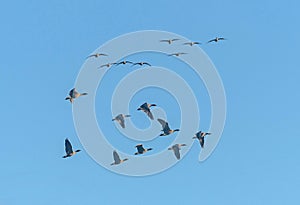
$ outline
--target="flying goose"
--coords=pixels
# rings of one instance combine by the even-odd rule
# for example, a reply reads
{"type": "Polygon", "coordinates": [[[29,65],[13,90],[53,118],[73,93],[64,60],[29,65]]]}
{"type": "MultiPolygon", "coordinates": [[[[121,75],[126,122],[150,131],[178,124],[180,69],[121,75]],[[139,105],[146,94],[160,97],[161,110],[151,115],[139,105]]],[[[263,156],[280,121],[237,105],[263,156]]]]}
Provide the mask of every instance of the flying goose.
{"type": "Polygon", "coordinates": [[[127,117],[131,117],[131,115],[128,115],[121,114],[117,115],[114,119],[113,117],[112,121],[116,121],[120,124],[122,128],[125,128],[125,118],[127,117]]]}
{"type": "Polygon", "coordinates": [[[97,58],[101,56],[109,56],[107,54],[101,53],[97,53],[93,54],[87,57],[88,58],[94,57],[97,58]]]}
{"type": "Polygon", "coordinates": [[[180,150],[182,146],[186,146],[186,144],[176,144],[171,147],[167,149],[169,150],[173,150],[173,151],[175,155],[178,160],[180,159],[180,150]]]}
{"type": "Polygon", "coordinates": [[[81,93],[77,92],[75,88],[73,88],[73,89],[69,91],[69,96],[66,97],[65,100],[69,100],[71,103],[75,100],[74,99],[84,95],[87,95],[87,93],[81,93]]]}
{"type": "Polygon", "coordinates": [[[183,45],[187,45],[194,46],[192,45],[202,44],[200,42],[193,41],[189,42],[183,43],[183,45]]]}
{"type": "Polygon", "coordinates": [[[194,139],[198,139],[201,147],[204,148],[204,137],[207,135],[211,135],[211,133],[199,131],[200,132],[197,132],[193,138],[194,139]]]}
{"type": "Polygon", "coordinates": [[[121,61],[115,64],[118,65],[123,64],[121,65],[129,64],[133,64],[133,62],[125,60],[123,61],[121,61]]]}
{"type": "Polygon", "coordinates": [[[183,52],[180,52],[176,53],[168,54],[168,56],[177,56],[177,57],[181,55],[188,54],[183,52]]]}
{"type": "Polygon", "coordinates": [[[157,119],[160,124],[162,125],[162,129],[163,133],[159,135],[161,136],[165,136],[173,133],[177,131],[181,131],[178,129],[171,130],[168,124],[169,123],[161,119],[157,119]]]}
{"type": "Polygon", "coordinates": [[[181,39],[173,38],[175,39],[164,39],[159,41],[161,42],[165,42],[169,44],[174,43],[172,42],[177,41],[181,39]]]}
{"type": "Polygon", "coordinates": [[[117,165],[122,163],[128,160],[127,158],[126,158],[122,160],[120,158],[117,152],[114,150],[113,153],[114,162],[110,164],[113,165],[117,165]]]}
{"type": "Polygon", "coordinates": [[[81,151],[82,150],[79,150],[73,151],[72,146],[69,140],[68,139],[67,137],[65,140],[65,149],[66,155],[62,157],[64,158],[67,158],[72,156],[81,151]]]}
{"type": "Polygon", "coordinates": [[[113,65],[118,64],[116,63],[106,63],[108,64],[101,65],[99,68],[107,67],[108,68],[112,66],[113,65]]]}
{"type": "Polygon", "coordinates": [[[221,40],[228,40],[222,37],[217,37],[215,38],[210,40],[206,43],[217,42],[221,40]]]}
{"type": "Polygon", "coordinates": [[[147,152],[148,151],[152,150],[152,148],[149,148],[145,149],[142,144],[139,144],[135,146],[137,149],[137,153],[136,151],[135,155],[143,154],[147,152]]]}
{"type": "Polygon", "coordinates": [[[136,62],[138,63],[133,63],[133,65],[131,66],[140,65],[141,66],[146,65],[150,66],[152,65],[146,62],[136,62]]]}
{"type": "Polygon", "coordinates": [[[140,106],[137,110],[141,110],[145,112],[151,120],[155,120],[154,119],[152,112],[151,114],[150,107],[155,106],[157,105],[155,104],[150,104],[146,102],[140,106]]]}

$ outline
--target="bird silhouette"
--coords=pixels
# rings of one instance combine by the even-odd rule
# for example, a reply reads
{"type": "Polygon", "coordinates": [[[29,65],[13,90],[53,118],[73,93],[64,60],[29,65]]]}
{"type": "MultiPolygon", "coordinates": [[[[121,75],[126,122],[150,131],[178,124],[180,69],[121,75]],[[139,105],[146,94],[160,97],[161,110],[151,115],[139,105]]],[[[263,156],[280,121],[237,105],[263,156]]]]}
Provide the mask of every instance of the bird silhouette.
{"type": "Polygon", "coordinates": [[[72,156],[81,151],[82,150],[77,149],[79,150],[73,151],[72,146],[69,140],[68,139],[67,137],[65,140],[65,149],[66,155],[62,157],[64,158],[67,158],[72,156]]]}
{"type": "Polygon", "coordinates": [[[126,158],[122,160],[120,158],[117,152],[115,151],[113,151],[113,156],[114,162],[110,164],[113,165],[117,165],[122,163],[128,160],[128,158],[126,158]]]}
{"type": "Polygon", "coordinates": [[[215,38],[210,40],[206,43],[217,42],[221,40],[228,40],[222,37],[217,37],[215,38]]]}
{"type": "Polygon", "coordinates": [[[169,44],[174,43],[172,42],[177,41],[181,39],[173,38],[175,39],[164,39],[159,41],[161,42],[165,42],[169,44]]]}
{"type": "Polygon", "coordinates": [[[183,43],[183,45],[190,45],[190,46],[202,44],[200,42],[192,41],[190,42],[183,43]]]}
{"type": "Polygon", "coordinates": [[[125,128],[125,118],[127,117],[131,117],[131,115],[128,115],[121,114],[117,115],[114,119],[113,117],[112,121],[116,121],[120,124],[122,128],[125,128]]]}
{"type": "Polygon", "coordinates": [[[157,119],[160,124],[162,125],[162,129],[163,133],[159,135],[161,136],[165,136],[173,133],[177,131],[181,131],[178,129],[173,129],[175,130],[170,129],[169,125],[167,124],[169,123],[161,119],[157,119]]]}
{"type": "Polygon", "coordinates": [[[86,58],[90,58],[93,57],[97,58],[101,56],[109,56],[107,54],[101,53],[97,53],[90,55],[86,58]]]}
{"type": "Polygon", "coordinates": [[[167,149],[169,150],[173,150],[174,153],[178,161],[180,158],[180,150],[182,146],[186,146],[186,144],[176,144],[171,147],[167,149]]]}
{"type": "Polygon", "coordinates": [[[150,104],[146,102],[140,106],[137,110],[141,110],[145,112],[151,120],[155,120],[154,119],[152,112],[151,114],[150,107],[155,106],[157,105],[155,104],[150,104]]]}
{"type": "Polygon", "coordinates": [[[200,132],[197,132],[193,138],[194,139],[198,139],[200,144],[201,148],[204,148],[204,141],[205,143],[204,138],[206,135],[211,135],[211,133],[199,131],[200,132]]]}
{"type": "Polygon", "coordinates": [[[81,93],[77,92],[75,88],[73,88],[73,89],[69,91],[69,96],[66,97],[65,100],[68,100],[72,103],[73,102],[75,98],[77,98],[81,96],[87,95],[87,93],[81,93]]]}
{"type": "Polygon", "coordinates": [[[145,149],[142,144],[139,144],[135,146],[137,149],[137,153],[136,151],[135,155],[143,154],[147,152],[148,151],[152,150],[152,148],[149,148],[145,149]]]}

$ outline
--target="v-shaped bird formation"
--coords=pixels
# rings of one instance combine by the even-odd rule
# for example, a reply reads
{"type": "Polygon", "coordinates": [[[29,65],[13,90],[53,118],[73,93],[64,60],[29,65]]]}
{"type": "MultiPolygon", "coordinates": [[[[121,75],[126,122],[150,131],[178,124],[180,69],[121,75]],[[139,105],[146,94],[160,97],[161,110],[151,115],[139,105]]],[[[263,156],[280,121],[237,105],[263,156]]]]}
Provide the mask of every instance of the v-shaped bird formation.
{"type": "MultiPolygon", "coordinates": [[[[99,66],[98,68],[109,68],[113,66],[126,65],[130,64],[133,67],[150,67],[153,65],[148,62],[142,61],[137,62],[133,62],[128,60],[122,60],[118,62],[109,62],[105,64],[99,66]]],[[[182,46],[190,46],[201,45],[202,43],[198,41],[181,42],[180,38],[174,38],[170,39],[162,39],[158,40],[159,42],[167,45],[168,46],[173,46],[170,44],[175,44],[180,41],[182,46]]],[[[157,121],[162,126],[162,133],[158,136],[168,136],[181,130],[179,128],[171,129],[169,124],[166,120],[158,118],[157,121]]],[[[152,103],[145,102],[137,108],[137,111],[143,111],[150,120],[155,120],[153,113],[151,111],[153,107],[157,106],[156,104],[152,103]]],[[[112,118],[112,121],[115,121],[122,129],[126,129],[126,122],[127,118],[133,117],[129,114],[125,114],[121,113],[112,118]]],[[[77,153],[82,151],[78,149],[74,152],[71,143],[67,137],[65,140],[65,154],[62,158],[68,158],[73,156],[77,153]]],[[[75,99],[80,98],[78,97],[89,95],[85,92],[79,92],[74,88],[70,90],[68,95],[65,99],[73,103],[75,99]]],[[[201,149],[204,149],[206,135],[207,136],[212,134],[209,132],[197,131],[192,139],[198,139],[201,149]]],[[[181,148],[188,145],[184,143],[179,144],[175,144],[168,148],[168,150],[172,151],[178,161],[181,159],[181,148]]],[[[112,154],[113,158],[113,162],[109,165],[119,165],[130,159],[127,158],[121,158],[115,149],[112,154]]],[[[142,155],[154,149],[150,147],[143,148],[145,147],[141,144],[135,145],[136,151],[133,155],[142,155]]],[[[95,59],[110,56],[105,53],[95,53],[90,55],[86,58],[87,60],[91,59],[95,59]]],[[[208,39],[207,44],[215,42],[216,43],[228,39],[221,37],[216,37],[209,40],[208,39]]],[[[182,55],[188,55],[188,53],[182,52],[175,52],[166,55],[178,57],[182,55]]]]}

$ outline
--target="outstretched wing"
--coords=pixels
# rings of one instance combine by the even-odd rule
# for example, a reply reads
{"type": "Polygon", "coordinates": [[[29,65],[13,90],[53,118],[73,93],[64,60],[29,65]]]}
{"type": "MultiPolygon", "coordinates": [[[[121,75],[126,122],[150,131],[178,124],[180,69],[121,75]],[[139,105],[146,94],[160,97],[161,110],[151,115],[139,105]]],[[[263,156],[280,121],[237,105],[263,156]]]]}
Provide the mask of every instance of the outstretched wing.
{"type": "Polygon", "coordinates": [[[117,116],[118,121],[122,128],[125,128],[125,122],[124,117],[120,114],[121,115],[117,116]]]}
{"type": "Polygon", "coordinates": [[[204,137],[201,137],[199,140],[201,147],[204,148],[204,137]]]}
{"type": "Polygon", "coordinates": [[[149,109],[145,111],[150,119],[153,120],[154,120],[154,118],[152,112],[149,110],[151,109],[149,109]]]}
{"type": "Polygon", "coordinates": [[[113,156],[115,163],[115,164],[119,164],[121,161],[119,156],[117,152],[115,151],[113,151],[113,156]]]}
{"type": "Polygon", "coordinates": [[[76,91],[75,88],[71,89],[69,92],[69,96],[73,97],[76,91]]]}
{"type": "Polygon", "coordinates": [[[166,121],[163,120],[159,118],[157,119],[158,121],[162,126],[162,128],[164,128],[166,124],[166,121]]]}
{"type": "Polygon", "coordinates": [[[72,152],[73,154],[72,146],[69,140],[68,139],[67,137],[65,140],[65,150],[67,155],[71,154],[72,152]]]}
{"type": "Polygon", "coordinates": [[[174,145],[172,148],[177,159],[179,160],[180,158],[180,154],[179,149],[180,151],[179,146],[174,145]]]}
{"type": "Polygon", "coordinates": [[[166,133],[169,133],[167,132],[171,130],[170,129],[168,124],[169,123],[161,119],[157,119],[162,126],[163,131],[166,133]]]}

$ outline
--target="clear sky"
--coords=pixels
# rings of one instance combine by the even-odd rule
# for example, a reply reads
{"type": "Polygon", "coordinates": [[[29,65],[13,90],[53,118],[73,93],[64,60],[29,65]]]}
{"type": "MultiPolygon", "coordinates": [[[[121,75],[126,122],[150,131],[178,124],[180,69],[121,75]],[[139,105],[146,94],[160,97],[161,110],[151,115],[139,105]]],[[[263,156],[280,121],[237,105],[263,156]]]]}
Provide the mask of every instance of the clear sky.
{"type": "MultiPolygon", "coordinates": [[[[299,204],[300,171],[299,148],[300,143],[299,118],[300,94],[298,90],[300,73],[299,58],[300,37],[299,22],[299,1],[235,1],[147,1],[33,1],[3,1],[0,9],[1,41],[0,82],[1,96],[0,203],[4,205],[103,204],[172,204],[192,203],[215,204],[299,204]],[[129,177],[115,174],[99,166],[84,150],[76,156],[65,160],[60,157],[64,154],[64,139],[68,137],[75,148],[83,149],[74,129],[71,106],[64,98],[73,86],[78,73],[87,56],[103,43],[122,34],[145,29],[165,30],[179,34],[192,40],[204,42],[217,36],[227,37],[228,41],[215,44],[201,46],[214,63],[223,81],[227,99],[227,118],[223,135],[216,149],[207,161],[198,163],[199,144],[194,144],[191,150],[177,165],[162,173],[146,177],[129,177]]],[[[143,98],[137,95],[130,106],[131,111],[136,113],[136,106],[143,98]]],[[[131,148],[115,144],[125,152],[136,152],[131,148]]],[[[109,118],[108,111],[99,105],[97,113],[106,112],[109,118]]],[[[207,130],[209,118],[203,118],[204,126],[207,130]]],[[[114,136],[119,133],[113,129],[107,133],[114,136]]],[[[180,123],[174,115],[174,127],[180,123]]],[[[143,129],[143,124],[133,120],[143,129]]],[[[108,94],[110,87],[103,94],[108,94]]]]}

